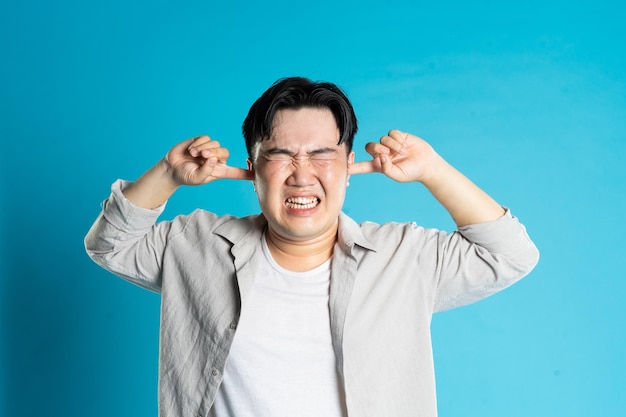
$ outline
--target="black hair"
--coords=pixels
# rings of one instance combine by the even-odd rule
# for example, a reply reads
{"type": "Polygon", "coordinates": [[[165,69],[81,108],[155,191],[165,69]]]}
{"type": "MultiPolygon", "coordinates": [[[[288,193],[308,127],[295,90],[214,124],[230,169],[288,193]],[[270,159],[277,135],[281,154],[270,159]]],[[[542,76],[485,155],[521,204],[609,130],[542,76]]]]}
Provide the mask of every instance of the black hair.
{"type": "Polygon", "coordinates": [[[257,99],[251,107],[242,125],[242,130],[248,154],[251,159],[253,158],[252,152],[255,144],[270,137],[272,133],[272,127],[276,113],[282,109],[299,109],[308,107],[315,108],[328,108],[334,116],[340,135],[338,145],[346,144],[348,154],[352,149],[353,140],[358,128],[356,116],[353,108],[345,93],[337,85],[327,82],[315,82],[303,77],[291,77],[278,80],[257,99]]]}

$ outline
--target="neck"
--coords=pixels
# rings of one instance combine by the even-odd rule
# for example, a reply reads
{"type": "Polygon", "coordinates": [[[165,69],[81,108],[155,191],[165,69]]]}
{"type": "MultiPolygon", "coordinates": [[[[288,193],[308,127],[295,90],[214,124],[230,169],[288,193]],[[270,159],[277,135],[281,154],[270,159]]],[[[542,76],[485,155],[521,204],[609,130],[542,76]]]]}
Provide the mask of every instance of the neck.
{"type": "Polygon", "coordinates": [[[315,240],[301,241],[293,241],[278,235],[268,227],[265,237],[271,254],[274,260],[282,267],[288,270],[296,272],[301,272],[311,270],[327,261],[332,256],[335,243],[337,239],[337,230],[333,233],[315,240]]]}

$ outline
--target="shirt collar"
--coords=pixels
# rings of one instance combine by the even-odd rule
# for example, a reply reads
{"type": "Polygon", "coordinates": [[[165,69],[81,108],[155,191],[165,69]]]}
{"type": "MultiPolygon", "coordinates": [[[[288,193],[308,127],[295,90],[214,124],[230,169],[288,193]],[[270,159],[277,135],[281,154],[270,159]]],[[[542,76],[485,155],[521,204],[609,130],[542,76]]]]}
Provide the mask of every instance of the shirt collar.
{"type": "Polygon", "coordinates": [[[341,211],[339,218],[338,242],[341,248],[345,248],[351,250],[356,245],[365,249],[373,251],[377,251],[374,246],[364,235],[361,228],[354,220],[341,211]]]}
{"type": "Polygon", "coordinates": [[[245,241],[254,242],[260,239],[267,224],[265,217],[261,214],[257,215],[240,218],[234,217],[224,222],[215,228],[214,233],[226,239],[235,245],[245,240],[245,241]]]}

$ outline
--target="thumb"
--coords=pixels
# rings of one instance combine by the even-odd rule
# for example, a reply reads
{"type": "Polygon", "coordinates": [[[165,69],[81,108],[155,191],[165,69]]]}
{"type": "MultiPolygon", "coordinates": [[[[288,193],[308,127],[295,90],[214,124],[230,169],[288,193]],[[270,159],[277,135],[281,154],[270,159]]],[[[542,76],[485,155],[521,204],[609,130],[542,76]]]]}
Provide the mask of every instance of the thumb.
{"type": "Polygon", "coordinates": [[[381,170],[384,174],[388,175],[394,168],[394,166],[389,156],[385,154],[381,154],[377,157],[380,161],[381,165],[381,170]]]}

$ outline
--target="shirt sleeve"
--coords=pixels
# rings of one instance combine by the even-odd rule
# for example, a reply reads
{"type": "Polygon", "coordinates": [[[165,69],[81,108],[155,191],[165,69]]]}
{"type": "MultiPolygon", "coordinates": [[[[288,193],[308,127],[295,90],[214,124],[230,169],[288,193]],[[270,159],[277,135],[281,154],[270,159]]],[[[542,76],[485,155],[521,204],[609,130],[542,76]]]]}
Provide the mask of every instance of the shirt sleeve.
{"type": "Polygon", "coordinates": [[[163,253],[172,222],[162,222],[155,224],[157,219],[164,209],[165,205],[153,210],[142,208],[131,203],[121,191],[130,183],[123,180],[118,180],[111,186],[111,195],[103,202],[102,211],[87,234],[84,241],[86,250],[91,259],[105,269],[129,281],[142,287],[160,293],[161,283],[161,268],[163,253]]]}
{"type": "Polygon", "coordinates": [[[434,310],[440,311],[466,305],[491,295],[513,284],[528,274],[538,262],[539,252],[529,237],[524,226],[506,209],[505,215],[494,221],[460,227],[457,232],[441,237],[439,244],[439,271],[434,310]]]}

